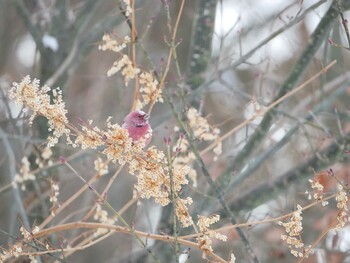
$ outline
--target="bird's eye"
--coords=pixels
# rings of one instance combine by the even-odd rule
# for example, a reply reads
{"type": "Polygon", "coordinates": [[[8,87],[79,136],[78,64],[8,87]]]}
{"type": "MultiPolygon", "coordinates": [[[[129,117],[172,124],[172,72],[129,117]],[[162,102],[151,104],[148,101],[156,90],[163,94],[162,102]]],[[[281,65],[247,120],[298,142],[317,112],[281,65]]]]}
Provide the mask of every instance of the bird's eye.
{"type": "Polygon", "coordinates": [[[141,119],[144,117],[141,115],[139,115],[138,118],[141,119]]]}

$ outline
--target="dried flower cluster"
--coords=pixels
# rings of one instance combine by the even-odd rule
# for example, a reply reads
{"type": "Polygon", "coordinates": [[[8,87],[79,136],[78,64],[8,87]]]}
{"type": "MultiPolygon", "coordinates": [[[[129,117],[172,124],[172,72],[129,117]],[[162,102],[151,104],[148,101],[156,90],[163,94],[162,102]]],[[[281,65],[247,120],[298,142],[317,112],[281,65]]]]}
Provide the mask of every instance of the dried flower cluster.
{"type": "Polygon", "coordinates": [[[49,200],[52,205],[50,211],[52,216],[55,216],[55,212],[60,205],[58,201],[59,191],[59,187],[58,183],[52,180],[51,181],[51,189],[50,196],[49,200]]]}
{"type": "Polygon", "coordinates": [[[3,250],[0,254],[0,262],[5,262],[8,258],[13,257],[18,258],[20,254],[23,250],[19,243],[16,244],[10,247],[11,248],[7,250],[3,250]]]}
{"type": "Polygon", "coordinates": [[[181,223],[182,227],[188,227],[192,225],[193,225],[193,220],[188,210],[188,209],[187,205],[191,205],[193,202],[192,198],[191,197],[187,197],[186,199],[177,198],[175,204],[175,212],[177,217],[181,223]]]}
{"type": "Polygon", "coordinates": [[[98,46],[99,50],[105,51],[110,50],[108,51],[119,52],[123,50],[123,49],[127,47],[127,43],[128,45],[131,41],[130,37],[126,35],[122,41],[118,41],[115,39],[109,34],[104,34],[102,38],[103,43],[98,46]]]}
{"type": "Polygon", "coordinates": [[[108,173],[108,163],[107,161],[103,161],[99,156],[94,162],[94,167],[96,171],[97,171],[99,176],[102,176],[108,173]]]}
{"type": "Polygon", "coordinates": [[[23,226],[20,229],[20,231],[22,235],[26,241],[31,241],[33,239],[33,235],[39,232],[39,230],[40,230],[38,226],[36,226],[30,231],[32,232],[27,231],[23,226]]]}
{"type": "Polygon", "coordinates": [[[51,192],[49,201],[54,204],[58,202],[58,199],[57,198],[59,194],[59,186],[56,181],[51,180],[51,192]]]}
{"type": "Polygon", "coordinates": [[[229,263],[235,263],[236,262],[236,258],[232,252],[231,254],[229,263]]]}
{"type": "Polygon", "coordinates": [[[158,87],[159,83],[150,72],[142,72],[139,77],[139,82],[141,86],[141,87],[139,91],[141,95],[142,100],[139,99],[137,102],[137,108],[140,109],[152,102],[152,103],[159,102],[163,103],[164,102],[162,96],[162,89],[158,87]]]}
{"type": "MultiPolygon", "coordinates": [[[[139,94],[139,98],[136,103],[136,109],[141,109],[147,105],[151,103],[159,102],[163,102],[162,94],[162,90],[159,86],[159,82],[155,78],[151,72],[143,71],[135,65],[134,66],[132,62],[128,55],[122,54],[121,55],[121,51],[131,42],[130,37],[126,36],[122,41],[118,41],[108,34],[105,34],[102,39],[103,43],[99,45],[99,49],[103,51],[111,51],[115,52],[119,54],[119,59],[114,62],[111,68],[107,71],[107,75],[111,76],[119,72],[120,72],[124,79],[125,86],[128,86],[129,81],[136,78],[138,75],[138,81],[140,85],[139,94]]],[[[129,6],[130,2],[125,5],[129,6]]]]}
{"type": "Polygon", "coordinates": [[[43,159],[37,158],[36,160],[36,164],[40,167],[38,168],[42,168],[46,166],[51,166],[52,164],[52,160],[50,159],[53,153],[50,147],[46,146],[42,151],[41,154],[41,158],[43,159]]]}
{"type": "Polygon", "coordinates": [[[184,136],[180,136],[180,137],[177,142],[173,148],[173,152],[176,157],[173,162],[173,166],[176,168],[179,167],[188,166],[189,168],[188,176],[192,181],[192,183],[193,187],[197,187],[197,173],[195,169],[194,169],[190,166],[192,162],[196,159],[194,154],[188,148],[189,144],[187,140],[184,136]]]}
{"type": "Polygon", "coordinates": [[[214,154],[216,155],[214,159],[215,160],[217,160],[217,158],[222,152],[222,145],[221,141],[217,140],[219,139],[220,130],[211,126],[206,119],[199,115],[198,111],[194,108],[190,108],[187,113],[187,117],[189,121],[189,125],[191,129],[193,132],[193,136],[197,139],[205,141],[217,141],[217,145],[213,150],[214,154]]]}
{"type": "MultiPolygon", "coordinates": [[[[7,262],[6,260],[12,257],[18,258],[20,256],[24,249],[24,247],[22,247],[21,243],[18,242],[9,248],[8,250],[2,249],[2,251],[0,254],[0,262],[7,262]]],[[[27,230],[22,226],[20,229],[20,231],[23,237],[23,240],[27,242],[33,241],[33,236],[40,231],[39,226],[35,226],[30,232],[27,230]]],[[[33,263],[37,263],[37,261],[34,257],[34,255],[29,255],[28,257],[30,261],[28,262],[33,263]]]]}
{"type": "Polygon", "coordinates": [[[49,127],[49,131],[52,131],[52,135],[48,137],[48,146],[51,147],[55,145],[58,141],[58,138],[65,134],[69,136],[70,130],[67,128],[68,120],[66,116],[67,111],[65,108],[65,104],[62,99],[62,91],[58,88],[52,90],[53,98],[52,103],[48,94],[51,89],[46,86],[39,88],[40,81],[35,78],[32,82],[29,76],[27,76],[19,83],[13,83],[13,85],[9,92],[9,97],[14,100],[18,104],[23,105],[32,110],[33,112],[30,118],[30,125],[34,119],[38,115],[45,116],[48,120],[49,127]]]}
{"type": "Polygon", "coordinates": [[[132,12],[132,9],[130,4],[130,0],[123,0],[123,1],[125,5],[125,16],[128,17],[129,17],[132,12]]]}
{"type": "Polygon", "coordinates": [[[201,236],[197,238],[199,243],[199,245],[203,253],[202,257],[204,258],[213,251],[212,244],[212,239],[210,238],[214,237],[225,242],[226,240],[227,242],[227,236],[224,235],[217,232],[208,228],[213,224],[220,220],[220,216],[218,215],[214,215],[209,217],[202,216],[198,216],[198,220],[197,224],[199,227],[201,234],[201,236]]]}
{"type": "Polygon", "coordinates": [[[290,249],[291,253],[296,257],[303,257],[305,256],[305,252],[304,243],[302,242],[301,235],[303,229],[302,224],[302,207],[299,205],[297,205],[297,210],[293,213],[289,222],[282,223],[284,222],[278,222],[278,224],[284,227],[286,232],[286,235],[282,235],[281,238],[287,245],[290,249]]]}
{"type": "Polygon", "coordinates": [[[112,66],[108,71],[107,74],[109,77],[119,72],[120,71],[124,78],[125,87],[126,85],[127,87],[130,80],[135,78],[140,72],[140,69],[137,68],[133,66],[132,62],[127,55],[123,55],[120,59],[114,62],[112,66]]]}
{"type": "Polygon", "coordinates": [[[30,165],[29,161],[28,161],[27,157],[23,157],[22,160],[22,166],[20,170],[20,173],[15,175],[14,179],[12,183],[13,187],[18,187],[18,185],[21,185],[21,190],[23,190],[23,192],[26,188],[25,183],[27,181],[31,181],[35,180],[35,175],[31,172],[30,165]]]}
{"type": "Polygon", "coordinates": [[[220,130],[216,128],[211,127],[207,121],[206,119],[199,115],[198,111],[194,108],[190,108],[187,113],[187,117],[189,121],[189,125],[193,132],[194,137],[200,140],[209,141],[214,141],[218,136],[220,132],[220,130]]]}
{"type": "MultiPolygon", "coordinates": [[[[94,216],[93,215],[94,220],[95,220],[101,223],[110,225],[114,225],[115,221],[115,219],[108,217],[108,212],[102,209],[101,205],[97,204],[96,209],[94,216]]],[[[109,230],[105,228],[98,228],[94,234],[95,237],[97,237],[107,233],[109,230]]]]}
{"type": "Polygon", "coordinates": [[[318,201],[321,201],[322,199],[322,205],[324,206],[328,205],[328,201],[323,200],[324,191],[324,187],[319,181],[315,180],[309,179],[310,185],[311,183],[311,188],[313,189],[313,193],[308,192],[310,191],[305,191],[305,195],[306,193],[308,195],[308,199],[311,200],[312,198],[318,201]]]}
{"type": "MultiPolygon", "coordinates": [[[[158,203],[164,206],[171,202],[170,189],[171,189],[170,180],[169,169],[167,165],[167,161],[163,152],[158,150],[154,146],[147,149],[143,158],[136,156],[129,162],[129,172],[133,174],[138,170],[137,183],[135,187],[138,191],[142,198],[148,198],[152,197],[158,203]]],[[[181,191],[183,185],[188,184],[188,180],[186,178],[189,168],[188,166],[184,166],[180,167],[172,167],[172,174],[173,178],[172,182],[174,191],[177,193],[181,191]]],[[[184,221],[179,218],[180,222],[184,221]]],[[[184,203],[190,203],[189,201],[184,203]]]]}
{"type": "MultiPolygon", "coordinates": [[[[215,141],[219,139],[220,130],[211,126],[206,119],[200,116],[196,109],[190,108],[187,113],[187,117],[189,122],[189,126],[193,132],[193,136],[198,140],[211,141],[215,141]]],[[[180,136],[173,148],[173,152],[176,157],[172,165],[175,167],[189,166],[188,176],[192,181],[194,187],[198,186],[197,185],[197,174],[196,170],[191,167],[191,163],[196,159],[194,154],[189,148],[189,143],[184,136],[180,136]]],[[[214,160],[217,160],[218,156],[222,153],[222,144],[218,141],[217,145],[213,150],[215,155],[214,160]]],[[[179,127],[175,127],[174,130],[175,132],[179,131],[179,127]]]]}
{"type": "Polygon", "coordinates": [[[340,210],[337,216],[337,223],[333,228],[334,231],[342,229],[349,220],[350,219],[348,216],[348,200],[349,200],[347,192],[341,184],[339,184],[338,187],[338,192],[336,198],[335,198],[337,202],[337,208],[341,209],[340,210]]]}

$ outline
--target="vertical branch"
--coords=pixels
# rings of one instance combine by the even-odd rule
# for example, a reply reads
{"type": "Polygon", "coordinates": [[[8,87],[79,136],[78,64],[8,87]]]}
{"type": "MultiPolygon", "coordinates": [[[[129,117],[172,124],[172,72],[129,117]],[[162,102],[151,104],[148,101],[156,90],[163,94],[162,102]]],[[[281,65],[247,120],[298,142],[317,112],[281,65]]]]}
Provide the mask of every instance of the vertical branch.
{"type": "MultiPolygon", "coordinates": [[[[134,68],[138,67],[137,66],[136,59],[136,42],[137,34],[135,26],[135,0],[131,0],[131,10],[132,8],[131,17],[131,23],[132,43],[132,63],[134,68]]],[[[135,110],[136,107],[139,94],[139,87],[138,74],[136,74],[135,77],[135,86],[133,102],[131,111],[135,110]]]]}
{"type": "Polygon", "coordinates": [[[211,58],[211,51],[212,45],[211,45],[214,32],[216,9],[217,4],[218,0],[210,0],[208,1],[198,1],[198,5],[197,10],[194,21],[194,30],[191,42],[191,48],[190,52],[187,72],[189,77],[188,84],[191,85],[192,90],[196,89],[199,86],[205,81],[202,75],[206,71],[211,58]]]}
{"type": "Polygon", "coordinates": [[[174,187],[174,179],[172,166],[171,151],[170,144],[168,140],[166,147],[167,151],[167,160],[169,172],[170,182],[170,192],[173,209],[173,230],[174,238],[175,258],[175,262],[178,263],[179,261],[179,248],[178,239],[177,220],[175,211],[176,209],[176,198],[177,200],[176,193],[174,187]]]}

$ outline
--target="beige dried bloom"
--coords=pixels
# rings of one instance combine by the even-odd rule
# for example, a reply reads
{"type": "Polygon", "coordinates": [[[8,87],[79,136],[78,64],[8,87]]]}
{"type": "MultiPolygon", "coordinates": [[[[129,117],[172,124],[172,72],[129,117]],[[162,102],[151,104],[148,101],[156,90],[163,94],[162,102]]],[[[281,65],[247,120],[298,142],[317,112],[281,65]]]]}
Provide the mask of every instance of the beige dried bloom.
{"type": "Polygon", "coordinates": [[[323,198],[323,195],[324,187],[319,181],[315,180],[309,179],[309,181],[311,185],[311,187],[314,191],[313,195],[312,196],[314,199],[319,200],[323,198]]]}
{"type": "MultiPolygon", "coordinates": [[[[83,149],[88,149],[88,148],[92,149],[96,149],[96,148],[105,144],[105,142],[103,139],[103,133],[98,127],[94,127],[82,125],[81,126],[82,133],[79,133],[73,144],[73,147],[79,146],[83,149]]],[[[90,125],[92,124],[92,121],[89,121],[90,125]]]]}
{"type": "Polygon", "coordinates": [[[211,254],[209,253],[213,252],[212,244],[212,240],[206,235],[202,235],[204,236],[198,238],[199,248],[203,251],[202,256],[203,259],[206,259],[208,254],[211,254]]]}
{"type": "Polygon", "coordinates": [[[13,245],[9,251],[8,251],[10,255],[15,257],[18,258],[20,254],[20,252],[21,254],[23,250],[22,247],[18,244],[14,244],[16,245],[13,245]]]}
{"type": "Polygon", "coordinates": [[[211,126],[206,119],[199,115],[198,111],[194,108],[190,108],[187,113],[187,117],[189,121],[189,125],[191,129],[193,132],[194,137],[200,140],[209,141],[217,141],[217,145],[214,149],[214,153],[216,156],[215,161],[217,160],[217,156],[222,154],[222,145],[220,141],[218,140],[219,138],[220,130],[211,126]]]}
{"type": "Polygon", "coordinates": [[[338,186],[338,190],[339,190],[337,195],[335,199],[336,199],[337,203],[337,208],[342,209],[347,209],[347,205],[348,197],[346,191],[345,191],[343,186],[339,184],[338,186]]]}
{"type": "Polygon", "coordinates": [[[174,169],[181,169],[181,167],[186,166],[188,167],[188,176],[191,180],[194,188],[197,186],[197,173],[195,169],[194,169],[190,166],[192,162],[196,159],[194,155],[191,151],[188,150],[188,146],[189,144],[186,138],[184,138],[181,135],[177,142],[173,148],[173,152],[176,157],[174,158],[173,165],[174,169]]]}
{"type": "Polygon", "coordinates": [[[117,61],[114,62],[112,66],[107,72],[107,74],[109,77],[115,74],[121,70],[124,66],[129,64],[132,65],[132,63],[127,55],[123,55],[121,59],[117,61]]]}
{"type": "Polygon", "coordinates": [[[51,188],[49,200],[52,205],[51,206],[50,211],[52,216],[55,216],[55,213],[57,209],[60,205],[58,201],[59,191],[59,187],[58,183],[52,180],[51,181],[51,188]]]}
{"type": "Polygon", "coordinates": [[[36,158],[35,162],[38,166],[39,168],[43,168],[45,166],[50,166],[54,163],[53,162],[50,158],[52,155],[53,154],[51,148],[47,146],[42,150],[41,154],[41,158],[36,158]]]}
{"type": "Polygon", "coordinates": [[[347,215],[348,213],[348,201],[349,199],[346,190],[344,190],[344,188],[340,183],[338,186],[338,192],[336,198],[335,198],[337,202],[337,208],[339,208],[340,209],[338,214],[337,217],[337,223],[333,228],[332,230],[335,231],[342,229],[348,221],[349,220],[347,215]]]}
{"type": "Polygon", "coordinates": [[[175,211],[176,215],[180,222],[183,228],[193,225],[193,220],[189,213],[187,205],[191,205],[193,202],[192,198],[188,197],[185,199],[177,198],[176,200],[175,207],[175,211]]]}
{"type": "Polygon", "coordinates": [[[128,131],[117,124],[107,123],[108,130],[103,133],[104,140],[108,146],[101,152],[106,155],[108,159],[114,163],[118,161],[121,165],[125,164],[128,159],[132,159],[132,156],[128,158],[124,155],[128,153],[132,155],[133,154],[132,149],[133,144],[132,140],[129,136],[128,131]]]}
{"type": "Polygon", "coordinates": [[[52,155],[53,154],[51,148],[47,146],[46,146],[43,151],[42,150],[41,156],[44,160],[48,160],[52,155]]]}
{"type": "Polygon", "coordinates": [[[130,4],[130,0],[123,0],[123,1],[125,5],[125,16],[128,17],[129,17],[132,12],[132,9],[130,4]]]}
{"type": "Polygon", "coordinates": [[[94,162],[94,167],[97,172],[98,172],[99,176],[102,176],[108,173],[108,164],[105,160],[104,162],[99,156],[94,162]]]}
{"type": "Polygon", "coordinates": [[[30,232],[26,230],[24,226],[21,226],[20,231],[25,241],[26,240],[28,241],[32,239],[31,233],[30,232]]]}
{"type": "Polygon", "coordinates": [[[214,160],[215,161],[217,161],[218,157],[218,156],[222,154],[222,142],[218,140],[216,140],[217,142],[216,146],[213,150],[214,155],[215,153],[214,160]]]}
{"type": "Polygon", "coordinates": [[[122,41],[118,41],[115,39],[109,34],[104,34],[102,38],[103,43],[99,45],[98,49],[103,51],[107,51],[107,50],[115,52],[119,52],[128,46],[126,45],[129,44],[131,41],[130,37],[126,35],[122,41]]]}
{"type": "Polygon", "coordinates": [[[202,236],[198,238],[198,240],[200,248],[203,252],[202,258],[206,258],[206,257],[209,253],[213,251],[212,246],[212,242],[211,238],[214,237],[222,241],[227,241],[227,236],[224,235],[208,228],[213,224],[220,220],[220,215],[215,215],[208,217],[203,216],[199,215],[197,224],[199,227],[202,236]]]}
{"type": "Polygon", "coordinates": [[[49,131],[52,131],[52,136],[48,136],[48,146],[51,147],[57,143],[59,138],[65,134],[69,136],[70,130],[66,128],[67,123],[68,125],[68,120],[66,116],[67,111],[65,108],[65,104],[62,98],[62,91],[58,88],[52,90],[52,93],[53,96],[52,103],[50,97],[47,93],[51,90],[49,87],[45,86],[41,88],[39,87],[40,81],[37,79],[31,80],[29,76],[27,76],[19,83],[14,83],[9,92],[9,97],[14,100],[18,104],[20,104],[30,108],[33,112],[30,118],[30,125],[34,119],[38,115],[45,116],[48,120],[49,127],[49,131]]]}
{"type": "Polygon", "coordinates": [[[147,72],[142,72],[139,77],[139,82],[141,86],[141,87],[139,91],[141,95],[142,99],[142,101],[139,100],[137,103],[138,107],[140,107],[139,109],[147,105],[151,102],[153,103],[158,102],[164,102],[162,96],[161,97],[162,89],[158,87],[158,82],[151,73],[147,72]]]}
{"type": "Polygon", "coordinates": [[[234,254],[232,253],[231,252],[230,259],[229,263],[235,263],[236,262],[236,258],[234,254]]]}
{"type": "MultiPolygon", "coordinates": [[[[96,209],[94,216],[93,215],[94,220],[95,220],[101,223],[110,225],[114,225],[115,221],[113,218],[109,218],[108,216],[108,212],[102,209],[101,205],[97,204],[96,209]]],[[[96,237],[107,233],[109,230],[105,228],[98,228],[94,235],[96,237]]]]}
{"type": "Polygon", "coordinates": [[[136,76],[136,75],[140,73],[140,69],[136,68],[132,65],[132,61],[130,59],[127,55],[123,55],[120,59],[114,62],[112,66],[108,71],[107,74],[109,77],[115,74],[120,71],[121,71],[121,73],[124,77],[125,86],[127,86],[130,79],[134,79],[136,76]]]}
{"type": "Polygon", "coordinates": [[[35,226],[32,230],[32,234],[35,234],[39,232],[40,230],[39,226],[35,226]]]}
{"type": "Polygon", "coordinates": [[[301,234],[303,229],[302,224],[302,207],[299,205],[297,205],[297,210],[293,213],[289,222],[278,222],[278,224],[284,227],[287,234],[285,235],[281,235],[281,238],[286,244],[289,248],[292,254],[296,257],[302,257],[306,256],[306,258],[311,251],[305,250],[305,246],[303,242],[302,243],[301,234]]]}
{"type": "Polygon", "coordinates": [[[24,239],[24,240],[29,241],[31,241],[33,239],[33,235],[39,232],[40,228],[37,226],[34,227],[31,231],[32,232],[27,231],[24,226],[21,226],[20,231],[24,239]]]}
{"type": "Polygon", "coordinates": [[[59,194],[59,186],[56,181],[51,180],[51,192],[50,196],[49,201],[54,204],[58,202],[58,199],[57,198],[59,194]]]}
{"type": "Polygon", "coordinates": [[[28,258],[30,259],[30,263],[38,263],[38,259],[37,261],[36,259],[33,255],[29,255],[28,258]]]}
{"type": "Polygon", "coordinates": [[[187,113],[187,117],[189,121],[189,125],[193,131],[195,137],[201,140],[208,141],[212,141],[218,138],[220,131],[219,129],[211,127],[205,118],[201,117],[196,109],[192,108],[190,108],[187,113]]]}
{"type": "Polygon", "coordinates": [[[0,261],[1,263],[5,262],[6,259],[10,256],[8,251],[7,251],[3,249],[3,250],[0,254],[0,261]]]}
{"type": "MultiPolygon", "coordinates": [[[[171,202],[171,198],[170,194],[171,184],[169,169],[166,158],[163,152],[158,150],[154,147],[150,147],[141,156],[134,155],[134,158],[129,163],[129,172],[133,174],[133,173],[137,172],[137,183],[135,187],[143,199],[144,198],[154,198],[154,201],[164,206],[171,202]]],[[[173,166],[172,168],[173,184],[173,188],[176,193],[182,189],[183,185],[188,184],[188,181],[186,177],[189,170],[188,166],[177,167],[173,166]]]]}
{"type": "Polygon", "coordinates": [[[129,173],[135,173],[137,170],[137,183],[135,187],[140,194],[142,198],[149,198],[153,197],[155,201],[163,206],[167,205],[170,201],[169,197],[170,195],[169,174],[167,170],[167,162],[164,153],[160,151],[153,147],[149,147],[146,151],[144,156],[137,156],[130,162],[129,169],[129,173]]]}
{"type": "Polygon", "coordinates": [[[140,69],[139,69],[135,67],[131,64],[126,64],[122,70],[121,69],[121,74],[122,74],[124,78],[125,86],[129,86],[128,85],[129,80],[133,79],[140,73],[140,69]]]}
{"type": "Polygon", "coordinates": [[[20,170],[20,173],[15,175],[13,183],[12,183],[14,187],[17,187],[19,183],[21,186],[21,190],[23,190],[23,192],[26,188],[25,183],[27,181],[31,181],[35,180],[35,176],[32,172],[31,174],[30,165],[30,164],[27,158],[28,157],[23,157],[22,160],[22,166],[20,170]]]}

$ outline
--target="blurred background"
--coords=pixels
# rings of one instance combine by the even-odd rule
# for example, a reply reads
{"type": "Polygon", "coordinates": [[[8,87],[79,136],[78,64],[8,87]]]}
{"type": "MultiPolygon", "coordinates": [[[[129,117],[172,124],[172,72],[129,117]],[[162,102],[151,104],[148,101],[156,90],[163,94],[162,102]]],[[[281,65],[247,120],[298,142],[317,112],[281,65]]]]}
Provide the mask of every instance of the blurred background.
{"type": "MultiPolygon", "coordinates": [[[[187,0],[184,6],[177,33],[177,58],[179,69],[172,63],[165,84],[164,92],[174,104],[179,114],[185,114],[188,107],[193,107],[224,135],[241,123],[264,110],[268,105],[316,74],[335,59],[336,64],[297,93],[228,136],[223,142],[223,152],[216,161],[211,151],[203,156],[206,166],[238,222],[253,221],[289,213],[299,204],[308,205],[306,190],[311,190],[308,180],[317,177],[325,187],[325,193],[334,193],[336,183],[329,169],[346,185],[350,179],[347,153],[349,138],[349,56],[350,40],[347,31],[350,1],[281,0],[201,1],[187,0]]],[[[121,75],[107,76],[107,72],[117,58],[114,53],[97,50],[104,33],[110,33],[120,39],[132,33],[123,13],[124,1],[64,0],[0,0],[0,187],[0,229],[10,234],[17,236],[24,217],[31,226],[40,224],[49,214],[50,177],[60,185],[59,202],[63,202],[83,186],[80,180],[63,165],[49,166],[35,173],[36,179],[26,183],[26,190],[12,188],[11,184],[22,165],[21,160],[25,155],[30,159],[32,171],[37,168],[35,158],[40,158],[48,134],[46,121],[39,117],[32,126],[28,125],[29,114],[25,113],[8,98],[7,93],[13,81],[18,82],[28,74],[51,87],[61,87],[71,123],[78,126],[79,120],[93,120],[95,125],[104,127],[106,118],[112,116],[114,122],[120,123],[132,107],[134,88],[132,82],[126,88],[121,75]]],[[[138,37],[137,60],[139,67],[160,76],[165,69],[171,35],[168,24],[173,27],[182,1],[160,0],[135,1],[135,20],[138,37]]],[[[132,236],[116,233],[107,239],[82,251],[77,251],[67,258],[67,262],[153,262],[145,250],[139,247],[132,236]]],[[[256,257],[262,262],[297,262],[281,240],[282,230],[274,223],[243,228],[256,257]]],[[[137,229],[152,233],[172,233],[171,206],[161,207],[150,200],[141,200],[125,212],[124,218],[137,229]]],[[[197,170],[197,186],[191,182],[184,190],[184,195],[193,197],[194,202],[190,207],[191,214],[196,221],[198,214],[205,215],[220,214],[222,219],[216,228],[230,223],[213,190],[209,186],[198,164],[193,162],[193,168],[197,170]]],[[[328,232],[319,243],[313,255],[303,262],[350,262],[349,227],[337,233],[328,232]]],[[[150,119],[154,132],[151,144],[165,151],[163,137],[170,137],[173,143],[178,139],[174,129],[177,124],[169,105],[167,101],[155,105],[150,119]]],[[[338,211],[334,202],[326,207],[317,207],[303,213],[303,242],[311,245],[327,227],[338,211]]],[[[60,142],[53,150],[52,161],[57,162],[60,156],[67,156],[76,170],[86,179],[92,178],[97,152],[77,150],[60,142]]],[[[118,210],[132,198],[135,177],[123,171],[108,192],[108,201],[118,210]]],[[[91,192],[87,191],[52,221],[50,225],[79,221],[96,201],[91,192]]],[[[227,242],[215,241],[212,248],[227,261],[230,253],[234,253],[238,262],[252,262],[243,243],[235,231],[229,230],[227,242]]],[[[147,240],[147,246],[164,262],[174,262],[173,245],[158,241],[147,240]]],[[[83,230],[66,231],[50,240],[54,246],[69,245],[83,230]]],[[[96,182],[96,189],[103,188],[118,167],[110,165],[108,174],[96,182]]],[[[187,262],[205,262],[201,251],[191,248],[187,262]]],[[[17,241],[2,233],[0,237],[0,246],[6,247],[17,241]]],[[[193,233],[193,229],[179,229],[179,235],[193,233]]],[[[54,262],[53,257],[41,257],[41,262],[54,262]]],[[[208,144],[196,141],[199,150],[203,150],[208,144]]],[[[8,262],[30,262],[26,259],[20,258],[8,262]]],[[[180,246],[180,251],[187,251],[187,247],[180,246]]]]}

